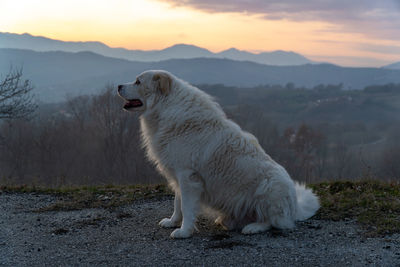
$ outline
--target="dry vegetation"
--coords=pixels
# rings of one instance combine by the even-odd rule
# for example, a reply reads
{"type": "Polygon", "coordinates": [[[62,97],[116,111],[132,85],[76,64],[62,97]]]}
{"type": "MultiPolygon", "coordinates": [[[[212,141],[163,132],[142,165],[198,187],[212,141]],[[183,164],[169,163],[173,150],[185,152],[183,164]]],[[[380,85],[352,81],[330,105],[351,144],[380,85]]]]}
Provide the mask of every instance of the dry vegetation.
{"type": "MultiPolygon", "coordinates": [[[[400,233],[400,184],[375,181],[359,181],[355,182],[345,181],[338,181],[334,182],[327,182],[310,185],[319,196],[321,201],[321,208],[313,218],[324,220],[354,220],[360,224],[365,231],[365,236],[381,236],[394,233],[400,233]]],[[[84,209],[91,208],[113,208],[134,203],[134,201],[147,198],[158,198],[172,195],[168,188],[164,185],[157,185],[104,186],[61,188],[51,188],[20,186],[4,186],[0,187],[0,192],[15,193],[29,193],[54,194],[58,196],[58,201],[36,211],[36,212],[63,211],[84,209]]]]}
{"type": "Polygon", "coordinates": [[[72,187],[51,188],[22,186],[1,186],[0,191],[11,193],[28,193],[51,194],[59,196],[58,201],[46,207],[41,208],[36,212],[55,211],[60,211],[77,210],[89,208],[111,208],[129,204],[136,200],[145,199],[172,195],[171,192],[166,186],[161,184],[155,185],[140,185],[118,186],[109,185],[105,186],[94,186],[72,187]]]}
{"type": "Polygon", "coordinates": [[[320,198],[322,207],[317,214],[316,217],[321,219],[338,220],[354,219],[364,227],[367,235],[382,235],[400,232],[400,183],[388,183],[377,181],[367,181],[349,182],[351,181],[339,182],[326,182],[312,185],[312,188],[316,191],[320,198]]]}
{"type": "MultiPolygon", "coordinates": [[[[294,179],[313,183],[329,180],[351,179],[358,180],[365,176],[388,180],[400,180],[400,147],[399,143],[400,129],[396,124],[400,107],[400,93],[398,84],[379,87],[370,87],[360,91],[342,91],[340,86],[322,86],[311,89],[273,86],[256,88],[231,88],[216,85],[203,87],[208,92],[216,96],[229,116],[244,129],[254,134],[268,154],[287,169],[294,179]]],[[[81,96],[69,99],[64,103],[41,105],[35,115],[30,120],[24,119],[0,121],[0,184],[21,184],[42,185],[49,187],[116,184],[159,183],[163,180],[146,160],[140,144],[138,116],[121,111],[122,100],[115,95],[115,88],[110,84],[102,94],[94,96],[81,96]]]]}

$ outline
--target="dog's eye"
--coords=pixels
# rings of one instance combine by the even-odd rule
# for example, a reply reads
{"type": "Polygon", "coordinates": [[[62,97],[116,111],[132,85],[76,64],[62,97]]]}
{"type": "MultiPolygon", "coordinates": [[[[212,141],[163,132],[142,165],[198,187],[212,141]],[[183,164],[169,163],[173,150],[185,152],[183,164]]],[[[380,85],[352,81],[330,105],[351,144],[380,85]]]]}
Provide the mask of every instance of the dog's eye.
{"type": "Polygon", "coordinates": [[[135,85],[139,85],[140,83],[141,82],[137,79],[135,83],[135,85]]]}

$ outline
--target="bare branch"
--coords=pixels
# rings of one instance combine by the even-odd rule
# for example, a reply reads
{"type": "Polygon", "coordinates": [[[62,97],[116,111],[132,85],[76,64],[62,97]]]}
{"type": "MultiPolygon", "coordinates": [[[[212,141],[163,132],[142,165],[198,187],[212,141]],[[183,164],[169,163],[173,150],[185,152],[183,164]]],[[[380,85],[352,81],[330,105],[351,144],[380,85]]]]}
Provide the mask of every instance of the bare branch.
{"type": "Polygon", "coordinates": [[[0,81],[0,119],[10,119],[27,117],[33,113],[36,110],[37,106],[34,101],[31,92],[33,88],[29,80],[22,80],[22,69],[16,70],[11,69],[9,73],[0,81]]]}

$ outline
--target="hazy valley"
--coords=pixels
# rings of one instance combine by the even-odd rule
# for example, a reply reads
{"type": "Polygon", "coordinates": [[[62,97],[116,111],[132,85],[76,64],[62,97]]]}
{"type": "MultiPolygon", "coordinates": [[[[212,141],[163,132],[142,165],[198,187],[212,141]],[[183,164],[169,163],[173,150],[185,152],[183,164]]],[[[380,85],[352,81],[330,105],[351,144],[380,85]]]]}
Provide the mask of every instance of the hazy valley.
{"type": "Polygon", "coordinates": [[[247,61],[237,61],[228,59],[206,58],[180,59],[173,59],[155,62],[147,62],[131,61],[103,56],[90,52],[64,52],[60,51],[44,52],[6,48],[1,48],[0,53],[0,73],[5,74],[9,71],[11,66],[23,69],[24,77],[32,81],[36,88],[35,93],[42,102],[55,102],[64,100],[66,96],[73,96],[96,93],[107,84],[116,84],[131,81],[141,72],[148,69],[165,69],[193,84],[223,84],[228,86],[251,87],[262,85],[284,85],[291,83],[298,87],[305,87],[310,88],[322,84],[343,85],[343,89],[362,89],[366,86],[400,82],[400,70],[377,68],[354,68],[342,67],[329,64],[310,64],[294,66],[279,66],[265,65],[247,61]]]}
{"type": "MultiPolygon", "coordinates": [[[[115,84],[131,81],[141,72],[148,69],[165,69],[195,85],[215,97],[230,117],[245,129],[255,134],[266,151],[275,159],[286,167],[295,179],[310,181],[361,177],[366,175],[394,179],[400,178],[400,170],[396,160],[400,154],[400,148],[397,141],[400,134],[400,70],[388,68],[356,68],[342,67],[330,64],[310,64],[283,66],[265,65],[254,62],[212,57],[197,57],[203,54],[192,54],[188,46],[174,46],[176,59],[162,60],[162,55],[169,51],[148,52],[158,54],[157,61],[150,62],[109,57],[81,49],[97,50],[93,47],[102,47],[109,51],[115,51],[98,43],[68,43],[35,36],[31,49],[65,49],[69,51],[36,51],[25,49],[29,43],[22,43],[16,48],[0,48],[0,73],[6,75],[11,68],[23,70],[23,79],[29,79],[34,87],[33,93],[41,105],[30,121],[10,121],[1,125],[0,133],[3,149],[1,157],[3,177],[18,177],[23,181],[34,179],[41,183],[49,183],[52,177],[64,177],[71,183],[91,183],[106,182],[119,183],[160,181],[160,178],[146,161],[139,146],[137,118],[121,111],[122,101],[116,95],[115,84]],[[22,142],[27,153],[19,153],[22,142]],[[31,129],[29,134],[22,129],[31,129]]],[[[284,53],[281,61],[282,65],[290,54],[284,53]]],[[[32,39],[30,35],[13,37],[32,39]]]]}

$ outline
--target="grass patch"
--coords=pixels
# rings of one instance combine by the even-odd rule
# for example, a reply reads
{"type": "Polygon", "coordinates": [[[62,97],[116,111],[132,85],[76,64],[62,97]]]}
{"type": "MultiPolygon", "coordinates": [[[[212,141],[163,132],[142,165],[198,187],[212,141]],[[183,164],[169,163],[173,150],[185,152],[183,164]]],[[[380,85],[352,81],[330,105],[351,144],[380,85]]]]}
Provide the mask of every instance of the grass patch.
{"type": "Polygon", "coordinates": [[[321,208],[314,218],[339,221],[337,220],[354,219],[364,227],[367,236],[381,236],[394,233],[400,233],[400,183],[388,183],[376,181],[361,181],[357,182],[341,181],[336,182],[329,182],[311,185],[315,193],[319,195],[321,203],[321,208]]]}
{"type": "MultiPolygon", "coordinates": [[[[360,181],[356,182],[342,181],[326,182],[310,185],[316,194],[320,196],[321,208],[314,218],[319,219],[339,221],[340,220],[353,219],[360,223],[365,230],[367,236],[380,236],[395,233],[400,233],[400,184],[375,181],[360,181]]],[[[171,195],[171,191],[164,185],[141,185],[119,186],[106,185],[108,186],[93,186],[56,188],[50,188],[19,186],[10,187],[4,186],[0,186],[0,192],[31,193],[50,194],[60,196],[56,202],[37,210],[38,212],[78,210],[89,208],[112,208],[131,203],[136,200],[171,195]]],[[[119,214],[121,218],[130,215],[124,214],[119,214]]]]}
{"type": "Polygon", "coordinates": [[[56,211],[61,211],[78,210],[90,208],[113,208],[131,203],[136,200],[171,195],[171,191],[164,185],[158,184],[160,185],[144,185],[114,186],[110,185],[104,186],[87,186],[79,187],[57,188],[59,189],[51,188],[20,186],[1,186],[0,191],[11,193],[32,193],[49,194],[58,196],[59,200],[49,205],[37,210],[37,212],[56,211]]]}

